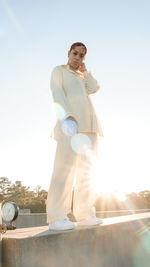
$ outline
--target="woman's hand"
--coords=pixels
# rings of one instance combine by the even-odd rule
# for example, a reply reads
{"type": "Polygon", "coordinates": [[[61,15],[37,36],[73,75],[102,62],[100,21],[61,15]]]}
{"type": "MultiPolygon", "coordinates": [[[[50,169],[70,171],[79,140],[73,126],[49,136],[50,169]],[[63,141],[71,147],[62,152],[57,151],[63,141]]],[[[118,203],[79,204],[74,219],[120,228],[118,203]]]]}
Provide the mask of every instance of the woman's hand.
{"type": "Polygon", "coordinates": [[[78,69],[81,73],[82,72],[86,71],[86,68],[85,63],[82,63],[78,69]]]}
{"type": "Polygon", "coordinates": [[[78,124],[76,120],[71,116],[70,116],[66,118],[62,124],[62,130],[65,135],[71,136],[77,133],[78,129],[78,124]]]}
{"type": "Polygon", "coordinates": [[[66,118],[68,120],[72,120],[76,122],[77,124],[77,121],[73,118],[75,117],[70,116],[66,118]]]}

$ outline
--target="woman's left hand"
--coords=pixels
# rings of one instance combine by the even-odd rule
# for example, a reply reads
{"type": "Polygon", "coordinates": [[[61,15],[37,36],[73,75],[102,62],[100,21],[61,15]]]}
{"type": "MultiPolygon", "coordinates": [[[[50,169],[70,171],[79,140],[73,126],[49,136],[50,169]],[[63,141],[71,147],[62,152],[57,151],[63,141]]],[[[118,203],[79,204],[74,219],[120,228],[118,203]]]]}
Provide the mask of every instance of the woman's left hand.
{"type": "Polygon", "coordinates": [[[86,69],[85,63],[82,63],[78,69],[80,72],[84,72],[86,69]]]}

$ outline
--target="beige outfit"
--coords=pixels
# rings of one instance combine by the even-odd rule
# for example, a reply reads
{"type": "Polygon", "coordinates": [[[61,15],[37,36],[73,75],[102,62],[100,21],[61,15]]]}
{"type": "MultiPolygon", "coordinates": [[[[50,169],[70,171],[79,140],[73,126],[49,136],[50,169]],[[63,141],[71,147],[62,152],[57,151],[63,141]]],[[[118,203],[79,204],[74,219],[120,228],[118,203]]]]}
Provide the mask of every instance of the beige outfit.
{"type": "MultiPolygon", "coordinates": [[[[64,118],[70,116],[74,117],[78,123],[78,132],[97,132],[102,137],[104,137],[102,130],[101,125],[95,110],[91,101],[88,95],[97,92],[100,88],[100,87],[89,71],[85,71],[79,74],[75,74],[75,72],[64,65],[60,65],[55,67],[52,72],[50,85],[53,96],[54,102],[56,105],[60,105],[61,113],[64,118]]],[[[57,138],[61,132],[61,120],[57,120],[57,122],[51,134],[51,137],[57,140],[57,138]]]]}
{"type": "Polygon", "coordinates": [[[57,146],[51,182],[48,193],[46,205],[47,219],[47,223],[51,223],[57,220],[62,219],[71,211],[72,200],[73,202],[73,214],[78,221],[86,218],[95,212],[93,205],[96,199],[96,195],[92,183],[92,170],[96,161],[98,140],[98,134],[102,137],[104,137],[100,123],[91,101],[88,95],[95,92],[100,88],[96,80],[95,80],[90,72],[86,71],[82,73],[76,73],[68,67],[70,65],[61,65],[54,68],[51,75],[51,81],[50,85],[57,114],[57,122],[50,136],[57,141],[57,146]],[[73,137],[64,134],[61,129],[61,124],[69,115],[75,118],[78,124],[78,133],[74,137],[82,135],[84,137],[85,135],[85,147],[86,145],[86,138],[90,141],[90,146],[85,153],[81,153],[77,150],[75,150],[72,144],[73,137]],[[74,193],[72,195],[73,183],[76,176],[76,183],[74,189],[74,193]]]}

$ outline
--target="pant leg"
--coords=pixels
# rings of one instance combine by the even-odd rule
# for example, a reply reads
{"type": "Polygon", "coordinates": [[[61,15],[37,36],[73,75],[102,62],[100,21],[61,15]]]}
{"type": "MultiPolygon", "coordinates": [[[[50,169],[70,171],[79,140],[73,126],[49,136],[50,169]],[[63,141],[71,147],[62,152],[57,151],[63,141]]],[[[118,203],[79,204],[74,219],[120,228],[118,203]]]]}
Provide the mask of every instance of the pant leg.
{"type": "Polygon", "coordinates": [[[49,189],[46,203],[47,221],[48,224],[60,219],[64,218],[70,211],[71,213],[72,197],[72,190],[74,178],[75,168],[76,158],[76,154],[72,149],[70,145],[70,138],[69,136],[61,135],[61,138],[57,141],[57,145],[54,163],[53,171],[50,185],[49,189]]]}
{"type": "Polygon", "coordinates": [[[92,177],[94,170],[94,165],[95,167],[98,152],[97,148],[98,142],[98,135],[95,133],[86,133],[86,134],[89,138],[91,142],[91,148],[88,152],[88,153],[78,155],[77,163],[76,178],[76,183],[74,188],[73,199],[73,213],[77,221],[79,221],[87,218],[88,216],[95,215],[95,208],[93,205],[97,197],[97,193],[95,191],[94,183],[92,183],[92,177]]]}

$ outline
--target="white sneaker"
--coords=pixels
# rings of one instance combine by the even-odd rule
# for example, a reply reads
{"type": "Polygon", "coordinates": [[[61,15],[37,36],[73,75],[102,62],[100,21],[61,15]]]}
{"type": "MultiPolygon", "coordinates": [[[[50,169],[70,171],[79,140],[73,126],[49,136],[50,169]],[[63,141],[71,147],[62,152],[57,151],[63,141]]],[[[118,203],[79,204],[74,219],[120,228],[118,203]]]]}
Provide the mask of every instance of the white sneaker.
{"type": "Polygon", "coordinates": [[[96,217],[96,215],[93,215],[84,220],[80,221],[77,222],[77,225],[88,225],[86,226],[90,225],[88,226],[92,225],[96,225],[104,223],[102,222],[104,221],[100,218],[96,217]]]}
{"type": "Polygon", "coordinates": [[[70,219],[66,216],[64,219],[58,220],[52,223],[51,223],[48,225],[50,230],[65,230],[72,229],[76,227],[76,223],[73,222],[69,220],[70,219]]]}

